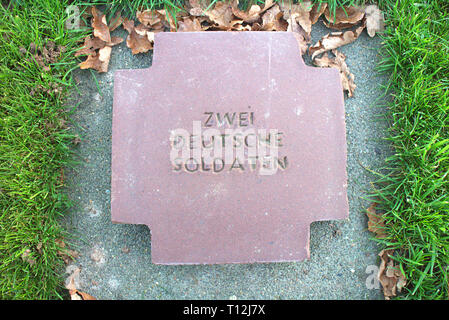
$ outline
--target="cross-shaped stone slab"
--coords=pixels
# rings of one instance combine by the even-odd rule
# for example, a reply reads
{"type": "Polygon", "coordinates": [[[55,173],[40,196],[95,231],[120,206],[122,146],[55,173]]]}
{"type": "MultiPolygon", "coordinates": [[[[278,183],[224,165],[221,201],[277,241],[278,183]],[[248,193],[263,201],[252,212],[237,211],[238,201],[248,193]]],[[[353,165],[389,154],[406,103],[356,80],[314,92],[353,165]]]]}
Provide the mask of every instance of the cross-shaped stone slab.
{"type": "Polygon", "coordinates": [[[139,70],[120,70],[115,73],[114,88],[112,150],[112,195],[111,199],[112,221],[118,223],[145,224],[152,230],[152,262],[159,264],[206,264],[298,261],[309,258],[309,232],[312,221],[342,219],[348,217],[344,99],[338,71],[334,69],[321,69],[304,66],[294,34],[286,32],[200,32],[196,33],[156,33],[152,68],[139,70]]]}

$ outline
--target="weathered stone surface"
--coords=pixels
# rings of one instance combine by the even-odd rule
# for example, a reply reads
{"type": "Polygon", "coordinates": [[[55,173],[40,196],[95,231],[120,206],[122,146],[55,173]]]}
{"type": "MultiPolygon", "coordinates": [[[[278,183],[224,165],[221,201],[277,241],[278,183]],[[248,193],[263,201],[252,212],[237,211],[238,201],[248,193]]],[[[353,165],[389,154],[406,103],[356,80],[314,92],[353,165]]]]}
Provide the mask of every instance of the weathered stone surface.
{"type": "MultiPolygon", "coordinates": [[[[115,73],[114,89],[112,153],[112,185],[111,208],[113,222],[149,225],[152,235],[152,262],[162,264],[196,264],[298,261],[309,257],[309,226],[312,221],[342,219],[348,216],[346,189],[346,148],[343,95],[338,70],[306,67],[299,54],[299,49],[293,34],[278,32],[206,32],[202,33],[160,33],[156,34],[153,64],[149,70],[120,70],[115,73]],[[206,164],[193,153],[202,145],[198,138],[210,129],[216,129],[223,135],[227,129],[256,130],[260,140],[251,142],[238,135],[216,136],[226,147],[240,144],[246,147],[243,162],[233,155],[222,170],[220,160],[206,164]],[[260,149],[266,136],[260,131],[274,129],[271,140],[276,142],[278,154],[274,159],[274,170],[264,170],[265,158],[250,157],[249,147],[257,144],[260,149]],[[201,130],[192,140],[193,152],[190,158],[172,162],[171,149],[180,145],[174,134],[179,128],[191,133],[201,130]]],[[[209,141],[204,138],[204,147],[209,141]]]]}

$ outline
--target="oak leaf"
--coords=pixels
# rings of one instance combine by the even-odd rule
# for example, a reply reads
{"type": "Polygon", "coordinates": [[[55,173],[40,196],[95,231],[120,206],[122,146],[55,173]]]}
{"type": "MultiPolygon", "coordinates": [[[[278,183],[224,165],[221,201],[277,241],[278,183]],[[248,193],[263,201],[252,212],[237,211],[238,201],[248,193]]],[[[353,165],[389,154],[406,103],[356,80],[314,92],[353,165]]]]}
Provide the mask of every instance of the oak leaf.
{"type": "Polygon", "coordinates": [[[132,50],[132,54],[144,53],[149,51],[149,50],[153,49],[154,36],[154,32],[151,32],[146,26],[142,24],[136,27],[134,25],[134,20],[128,20],[126,17],[123,22],[123,26],[125,30],[129,33],[126,42],[128,47],[132,50]]]}
{"type": "Polygon", "coordinates": [[[76,52],[75,55],[76,56],[93,54],[96,50],[104,48],[106,46],[114,46],[124,41],[121,37],[112,36],[110,42],[106,42],[100,39],[101,38],[87,36],[86,38],[85,36],[83,47],[76,52]]]}
{"type": "Polygon", "coordinates": [[[230,7],[232,8],[232,13],[237,17],[245,22],[249,23],[253,23],[260,19],[260,15],[262,10],[260,6],[256,5],[252,5],[248,11],[246,12],[242,11],[236,7],[234,6],[230,7]]]}
{"type": "Polygon", "coordinates": [[[361,7],[355,6],[348,7],[340,7],[335,10],[335,14],[331,14],[328,6],[324,12],[324,15],[326,19],[330,24],[334,25],[345,24],[354,25],[361,21],[365,15],[365,11],[361,7]]]}
{"type": "Polygon", "coordinates": [[[390,249],[391,250],[382,250],[379,254],[381,261],[379,268],[378,275],[378,280],[382,286],[385,299],[388,300],[392,297],[396,296],[397,292],[401,292],[402,288],[406,285],[406,277],[401,271],[398,265],[395,265],[394,260],[390,257],[394,255],[394,250],[390,249]]]}
{"type": "Polygon", "coordinates": [[[110,24],[109,25],[109,31],[111,32],[118,28],[123,22],[123,17],[122,19],[121,14],[119,10],[112,20],[110,24]]]}
{"type": "Polygon", "coordinates": [[[88,55],[87,60],[83,61],[79,65],[81,69],[94,69],[101,73],[107,72],[112,49],[110,46],[106,46],[102,48],[97,52],[95,52],[90,55],[88,55]]]}
{"type": "Polygon", "coordinates": [[[209,19],[219,27],[224,28],[231,28],[231,23],[233,20],[233,16],[232,9],[231,5],[225,2],[216,2],[215,6],[214,6],[213,10],[209,10],[205,12],[205,15],[209,17],[209,19]]]}
{"type": "Polygon", "coordinates": [[[87,55],[87,59],[79,64],[81,69],[86,69],[91,68],[96,70],[99,72],[107,72],[112,49],[111,47],[120,43],[124,40],[119,37],[111,37],[109,32],[116,28],[123,22],[119,12],[116,15],[112,22],[111,26],[108,27],[106,23],[106,16],[94,7],[91,8],[92,16],[93,37],[85,37],[83,47],[76,52],[74,56],[87,55]]]}
{"type": "Polygon", "coordinates": [[[318,3],[313,6],[311,11],[310,12],[310,20],[312,25],[316,23],[321,16],[323,14],[327,7],[327,3],[318,3]]]}
{"type": "Polygon", "coordinates": [[[297,41],[301,54],[302,55],[306,53],[307,49],[308,36],[304,29],[301,26],[295,19],[296,15],[297,14],[291,14],[289,18],[287,22],[288,22],[288,26],[287,30],[288,32],[292,32],[297,41]]]}
{"type": "Polygon", "coordinates": [[[350,30],[343,32],[333,32],[328,34],[322,38],[314,45],[309,48],[309,53],[313,59],[318,55],[327,51],[335,49],[347,44],[354,42],[360,35],[365,27],[364,23],[354,31],[350,30]]]}
{"type": "Polygon", "coordinates": [[[238,20],[240,21],[233,21],[232,26],[230,30],[235,31],[252,31],[252,25],[250,24],[243,25],[243,20],[238,20]]]}
{"type": "Polygon", "coordinates": [[[69,293],[71,297],[71,300],[97,300],[96,298],[84,292],[82,292],[78,290],[69,290],[69,293]]]}
{"type": "Polygon", "coordinates": [[[341,30],[353,27],[364,20],[365,14],[364,10],[361,7],[353,6],[350,7],[344,7],[336,9],[335,15],[332,15],[329,10],[329,8],[326,9],[324,13],[326,19],[323,21],[326,27],[333,29],[341,30]]]}
{"type": "Polygon", "coordinates": [[[263,8],[262,8],[258,5],[252,5],[248,11],[241,11],[238,7],[238,0],[234,0],[231,6],[232,12],[236,17],[242,20],[247,23],[253,23],[260,19],[261,15],[262,14],[266,11],[273,6],[274,2],[271,0],[267,0],[265,3],[263,8]]]}
{"type": "Polygon", "coordinates": [[[139,21],[142,25],[147,27],[153,30],[162,31],[164,30],[164,21],[166,24],[166,19],[165,10],[162,14],[160,11],[156,10],[145,10],[143,11],[138,11],[136,12],[136,16],[139,21]]]}
{"type": "Polygon", "coordinates": [[[280,5],[281,10],[283,13],[283,17],[287,22],[293,14],[295,19],[308,35],[310,36],[312,24],[310,17],[310,12],[313,7],[311,1],[305,1],[299,4],[285,3],[281,2],[280,5]]]}
{"type": "MultiPolygon", "coordinates": [[[[171,32],[175,32],[177,27],[177,25],[176,21],[178,21],[182,18],[186,16],[188,16],[188,14],[182,11],[178,11],[175,13],[162,9],[160,10],[156,10],[156,12],[160,15],[163,26],[169,29],[170,29],[171,32]]],[[[163,29],[159,29],[151,28],[156,30],[153,31],[158,32],[163,31],[163,29]]]]}
{"type": "Polygon", "coordinates": [[[261,30],[268,31],[286,31],[288,27],[288,23],[283,19],[283,13],[282,13],[278,4],[273,5],[270,9],[266,11],[262,17],[262,23],[261,30]]]}
{"type": "Polygon", "coordinates": [[[91,10],[92,12],[92,20],[93,34],[96,38],[97,37],[106,42],[110,42],[111,38],[109,28],[107,25],[106,17],[101,11],[97,10],[95,6],[93,6],[91,10]]]}
{"type": "Polygon", "coordinates": [[[177,30],[181,32],[189,32],[202,31],[206,29],[202,27],[200,22],[197,18],[193,17],[189,18],[184,18],[183,20],[179,21],[178,22],[178,28],[177,30]]]}
{"type": "Polygon", "coordinates": [[[342,84],[343,90],[348,92],[348,97],[352,97],[354,93],[356,86],[354,82],[354,75],[350,72],[348,67],[345,61],[346,57],[343,53],[338,52],[336,49],[331,52],[335,55],[335,58],[330,58],[327,52],[320,58],[315,58],[313,61],[314,64],[319,67],[330,67],[335,68],[339,70],[341,82],[342,84]]]}
{"type": "Polygon", "coordinates": [[[65,287],[69,290],[69,295],[70,293],[71,300],[97,300],[97,299],[89,294],[82,292],[77,289],[77,286],[79,282],[79,276],[81,269],[78,267],[72,265],[67,268],[71,270],[71,272],[70,276],[66,279],[66,283],[65,287]]]}
{"type": "Polygon", "coordinates": [[[368,230],[371,232],[375,233],[378,238],[384,238],[388,235],[385,232],[385,227],[384,220],[381,213],[377,213],[376,209],[377,203],[372,203],[368,209],[366,211],[368,218],[368,230]]]}
{"type": "Polygon", "coordinates": [[[190,14],[192,16],[202,16],[204,11],[203,7],[204,8],[207,8],[209,4],[210,1],[202,0],[187,0],[186,3],[187,10],[190,14]]]}
{"type": "Polygon", "coordinates": [[[86,55],[92,54],[97,50],[102,48],[106,46],[106,42],[97,37],[94,37],[86,36],[84,40],[84,43],[82,48],[78,50],[75,54],[75,56],[86,55]]]}

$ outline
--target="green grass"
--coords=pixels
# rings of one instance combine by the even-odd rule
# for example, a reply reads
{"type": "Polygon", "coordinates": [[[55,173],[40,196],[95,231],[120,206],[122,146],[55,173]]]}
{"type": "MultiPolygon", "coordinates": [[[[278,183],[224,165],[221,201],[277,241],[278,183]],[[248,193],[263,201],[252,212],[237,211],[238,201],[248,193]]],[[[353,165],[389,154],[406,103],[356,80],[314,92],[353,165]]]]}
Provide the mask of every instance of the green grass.
{"type": "Polygon", "coordinates": [[[398,298],[407,299],[448,299],[449,239],[449,42],[449,2],[445,0],[429,1],[402,0],[389,2],[383,6],[387,14],[388,27],[384,39],[383,59],[379,69],[391,76],[387,91],[392,94],[392,101],[389,105],[388,119],[390,123],[388,139],[393,148],[393,155],[387,159],[383,175],[375,185],[377,190],[374,195],[379,200],[384,213],[388,238],[379,241],[385,247],[397,249],[396,258],[409,281],[404,294],[398,298]]]}
{"type": "Polygon", "coordinates": [[[77,64],[73,57],[73,49],[78,46],[75,42],[81,35],[64,29],[65,7],[68,1],[47,0],[12,3],[9,8],[0,8],[0,110],[0,299],[45,299],[60,298],[62,283],[60,278],[62,263],[55,240],[63,237],[64,233],[57,220],[68,204],[66,197],[61,192],[63,181],[62,169],[70,159],[70,147],[73,137],[68,132],[66,126],[67,117],[63,99],[70,85],[70,71],[77,64]],[[46,71],[37,63],[29,50],[33,43],[39,48],[53,40],[56,46],[65,46],[65,51],[56,57],[54,63],[47,65],[50,69],[46,71]],[[29,254],[25,261],[22,256],[27,249],[29,254]]]}

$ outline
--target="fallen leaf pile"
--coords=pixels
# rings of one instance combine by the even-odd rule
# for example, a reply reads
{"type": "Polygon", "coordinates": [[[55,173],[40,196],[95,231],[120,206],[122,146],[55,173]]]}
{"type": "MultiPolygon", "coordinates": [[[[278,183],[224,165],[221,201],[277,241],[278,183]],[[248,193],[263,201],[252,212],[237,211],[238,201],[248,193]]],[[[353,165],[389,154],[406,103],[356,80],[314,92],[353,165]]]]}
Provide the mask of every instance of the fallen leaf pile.
{"type": "Polygon", "coordinates": [[[125,29],[129,34],[126,41],[128,47],[132,49],[133,54],[143,53],[148,51],[153,48],[154,36],[154,32],[151,32],[149,28],[142,24],[136,27],[134,25],[134,20],[129,20],[125,18],[123,25],[125,29]]]}
{"type": "Polygon", "coordinates": [[[267,0],[264,5],[253,5],[244,11],[240,9],[238,0],[234,0],[230,2],[216,1],[212,7],[209,0],[186,0],[183,10],[175,13],[164,10],[142,10],[136,12],[137,26],[134,20],[121,19],[120,14],[108,28],[105,16],[92,6],[92,18],[93,38],[89,37],[85,39],[83,48],[78,51],[77,55],[86,54],[88,59],[80,64],[81,69],[92,68],[100,72],[107,72],[112,47],[124,39],[110,36],[110,32],[119,26],[123,21],[123,27],[128,33],[126,44],[131,49],[133,54],[144,53],[153,49],[154,33],[168,31],[177,32],[218,31],[288,31],[294,34],[301,54],[309,53],[314,64],[319,67],[331,67],[339,70],[344,91],[347,91],[349,97],[353,96],[355,88],[354,78],[345,62],[346,56],[334,50],[344,45],[354,42],[366,27],[368,35],[372,37],[378,32],[382,31],[384,27],[383,15],[376,5],[371,5],[364,7],[353,6],[336,9],[335,14],[331,13],[326,3],[314,4],[310,1],[306,1],[296,4],[285,2],[276,3],[272,0],[267,0]],[[312,26],[318,21],[324,15],[323,22],[327,27],[338,31],[329,33],[315,44],[310,46],[312,26]],[[335,57],[329,57],[328,52],[332,52],[335,57]]]}
{"type": "Polygon", "coordinates": [[[394,250],[382,250],[379,254],[381,261],[378,274],[378,278],[383,288],[383,292],[386,300],[388,300],[392,297],[396,296],[397,292],[401,292],[402,288],[406,285],[406,279],[404,275],[400,270],[399,265],[395,264],[394,260],[390,257],[394,254],[394,250]]]}
{"type": "Polygon", "coordinates": [[[84,40],[84,44],[82,48],[76,52],[75,56],[86,55],[88,59],[79,64],[81,69],[86,69],[91,68],[96,70],[99,72],[107,72],[112,50],[112,46],[122,43],[123,39],[119,37],[111,37],[110,32],[114,30],[121,25],[122,21],[123,21],[119,14],[115,17],[113,22],[107,27],[106,16],[94,7],[91,8],[92,17],[91,23],[93,30],[93,37],[87,36],[84,40]]]}

